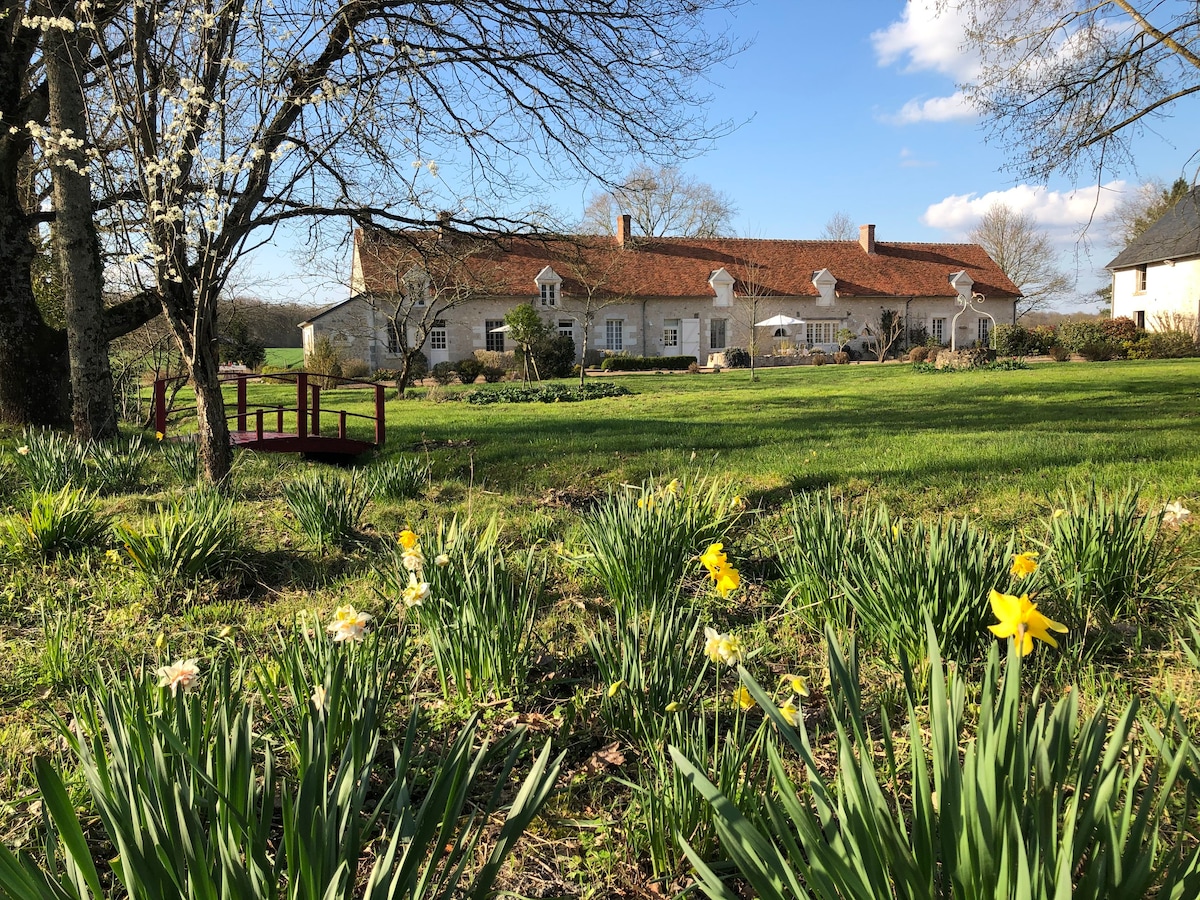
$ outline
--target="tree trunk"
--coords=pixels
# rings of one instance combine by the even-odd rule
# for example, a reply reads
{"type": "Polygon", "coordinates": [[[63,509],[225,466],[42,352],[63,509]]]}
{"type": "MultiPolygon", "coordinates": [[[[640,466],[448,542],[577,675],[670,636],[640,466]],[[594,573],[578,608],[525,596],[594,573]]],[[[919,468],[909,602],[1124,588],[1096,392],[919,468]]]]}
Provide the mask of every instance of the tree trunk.
{"type": "Polygon", "coordinates": [[[190,368],[190,379],[195,391],[197,414],[197,446],[200,464],[206,480],[215,485],[221,485],[229,475],[232,459],[228,422],[225,416],[224,399],[214,358],[211,354],[199,353],[190,368]]]}
{"type": "MultiPolygon", "coordinates": [[[[87,155],[84,151],[87,127],[83,93],[79,78],[80,53],[76,52],[73,36],[57,28],[49,28],[45,37],[45,61],[49,94],[51,136],[58,141],[58,151],[51,156],[55,217],[54,238],[62,276],[72,399],[72,414],[75,436],[80,440],[116,437],[118,430],[104,315],[99,242],[92,213],[92,197],[87,155]]],[[[52,6],[55,17],[74,17],[74,2],[57,0],[52,6]]]]}
{"type": "Polygon", "coordinates": [[[0,423],[21,426],[67,427],[70,422],[67,346],[64,333],[47,326],[38,308],[32,288],[31,271],[34,249],[29,233],[30,225],[20,200],[17,177],[17,161],[7,153],[0,155],[0,262],[0,366],[0,423]]]}

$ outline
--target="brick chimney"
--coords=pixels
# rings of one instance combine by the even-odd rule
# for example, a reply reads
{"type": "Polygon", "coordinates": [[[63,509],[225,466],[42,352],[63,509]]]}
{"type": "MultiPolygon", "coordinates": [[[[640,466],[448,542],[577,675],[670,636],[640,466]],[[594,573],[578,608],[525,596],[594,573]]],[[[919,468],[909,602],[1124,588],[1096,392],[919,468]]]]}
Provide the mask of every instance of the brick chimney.
{"type": "Polygon", "coordinates": [[[874,255],[876,253],[875,240],[875,224],[867,224],[860,226],[860,233],[859,242],[861,246],[866,253],[874,255]]]}
{"type": "Polygon", "coordinates": [[[619,247],[624,248],[630,243],[631,235],[631,214],[620,214],[617,219],[617,243],[619,247]]]}

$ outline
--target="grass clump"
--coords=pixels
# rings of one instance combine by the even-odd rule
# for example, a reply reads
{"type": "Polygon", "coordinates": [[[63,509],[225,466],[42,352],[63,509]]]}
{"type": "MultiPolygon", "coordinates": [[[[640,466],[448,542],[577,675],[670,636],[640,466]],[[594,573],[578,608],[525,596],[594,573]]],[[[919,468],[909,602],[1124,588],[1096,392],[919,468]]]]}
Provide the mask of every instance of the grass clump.
{"type": "Polygon", "coordinates": [[[428,485],[430,476],[430,468],[428,463],[413,457],[398,457],[371,465],[363,474],[364,488],[366,493],[375,500],[400,500],[418,497],[428,485]]]}
{"type": "Polygon", "coordinates": [[[0,532],[0,538],[7,553],[13,557],[50,559],[59,556],[85,551],[100,543],[107,528],[106,523],[99,517],[97,504],[93,495],[81,488],[74,488],[67,485],[53,493],[35,493],[30,496],[28,512],[6,519],[0,532]]]}
{"type": "Polygon", "coordinates": [[[363,513],[370,498],[359,482],[353,477],[347,478],[336,472],[317,472],[284,485],[283,492],[286,503],[300,530],[320,553],[331,547],[344,549],[353,544],[358,535],[363,513]]]}
{"type": "Polygon", "coordinates": [[[230,501],[215,491],[197,490],[174,500],[138,529],[124,522],[113,525],[114,537],[121,549],[114,552],[117,558],[131,565],[144,581],[177,583],[222,573],[239,560],[242,548],[240,527],[230,501]]]}

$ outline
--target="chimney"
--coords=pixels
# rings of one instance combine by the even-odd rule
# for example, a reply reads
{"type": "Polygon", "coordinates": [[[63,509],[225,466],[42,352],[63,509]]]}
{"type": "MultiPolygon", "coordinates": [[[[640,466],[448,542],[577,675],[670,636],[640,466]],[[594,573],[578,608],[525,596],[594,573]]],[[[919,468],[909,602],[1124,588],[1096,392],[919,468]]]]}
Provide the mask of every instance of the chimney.
{"type": "Polygon", "coordinates": [[[875,240],[875,224],[867,224],[860,226],[860,233],[859,242],[861,246],[866,253],[874,255],[876,253],[875,240]]]}
{"type": "Polygon", "coordinates": [[[630,243],[631,235],[631,214],[620,214],[617,220],[617,243],[619,247],[624,248],[630,243]]]}

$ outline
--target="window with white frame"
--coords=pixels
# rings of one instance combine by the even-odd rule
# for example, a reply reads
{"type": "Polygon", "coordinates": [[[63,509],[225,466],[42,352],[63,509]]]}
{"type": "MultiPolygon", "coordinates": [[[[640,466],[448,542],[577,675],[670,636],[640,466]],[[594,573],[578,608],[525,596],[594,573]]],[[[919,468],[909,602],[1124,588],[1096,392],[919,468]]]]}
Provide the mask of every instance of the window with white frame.
{"type": "Polygon", "coordinates": [[[447,337],[446,324],[444,320],[435,320],[429,335],[430,350],[447,350],[447,337]]]}
{"type": "Polygon", "coordinates": [[[562,281],[561,277],[550,266],[546,266],[538,274],[534,280],[539,290],[540,303],[542,307],[555,307],[558,303],[559,291],[562,281]]]}
{"type": "Polygon", "coordinates": [[[810,321],[805,324],[805,342],[810,345],[823,344],[831,344],[836,342],[836,335],[838,328],[838,322],[830,320],[824,321],[810,321]]]}
{"type": "Polygon", "coordinates": [[[1142,293],[1147,290],[1148,265],[1144,264],[1136,266],[1135,273],[1135,292],[1142,293]]]}
{"type": "Polygon", "coordinates": [[[607,319],[605,322],[605,349],[612,351],[618,352],[623,350],[623,319],[607,319]]]}
{"type": "Polygon", "coordinates": [[[977,321],[978,323],[978,341],[981,346],[985,347],[990,346],[991,320],[985,317],[979,317],[977,321]]]}
{"type": "Polygon", "coordinates": [[[505,332],[495,330],[504,326],[504,319],[499,320],[485,320],[485,349],[489,351],[500,352],[504,352],[505,348],[505,332]]]}
{"type": "Polygon", "coordinates": [[[557,305],[557,297],[558,285],[554,283],[545,283],[540,285],[540,299],[542,307],[552,307],[557,305]]]}
{"type": "Polygon", "coordinates": [[[574,338],[574,324],[573,320],[558,320],[558,333],[560,337],[564,336],[574,338]]]}
{"type": "Polygon", "coordinates": [[[726,319],[710,319],[710,340],[709,345],[712,350],[723,350],[726,346],[726,319]]]}
{"type": "Polygon", "coordinates": [[[931,319],[929,332],[931,338],[939,343],[945,343],[946,321],[948,320],[944,317],[936,317],[931,319]]]}
{"type": "Polygon", "coordinates": [[[680,320],[676,319],[664,320],[663,331],[663,345],[664,349],[671,348],[678,348],[679,342],[680,320]]]}
{"type": "Polygon", "coordinates": [[[402,348],[397,323],[393,320],[388,322],[387,329],[387,354],[398,354],[402,352],[402,348]]]}

